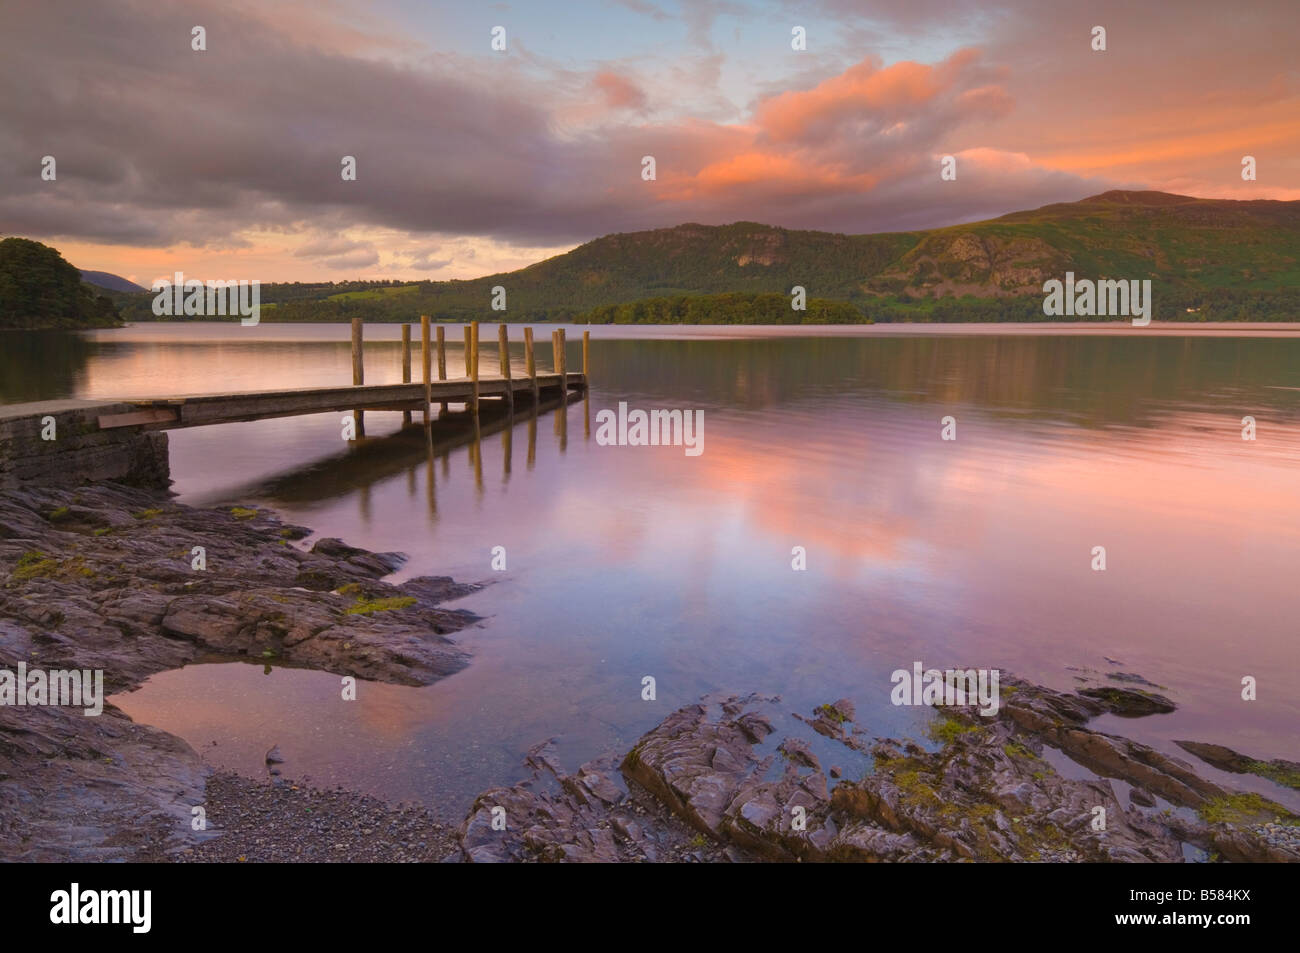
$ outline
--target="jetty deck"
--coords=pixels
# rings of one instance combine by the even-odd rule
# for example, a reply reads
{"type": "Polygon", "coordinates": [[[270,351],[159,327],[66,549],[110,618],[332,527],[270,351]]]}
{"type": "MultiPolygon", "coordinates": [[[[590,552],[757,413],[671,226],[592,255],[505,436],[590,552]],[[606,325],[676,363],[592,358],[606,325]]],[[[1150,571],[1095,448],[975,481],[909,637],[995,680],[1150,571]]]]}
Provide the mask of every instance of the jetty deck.
{"type": "MultiPolygon", "coordinates": [[[[147,429],[170,429],[338,411],[421,411],[425,405],[426,389],[421,382],[191,395],[162,398],[126,398],[114,400],[78,402],[84,407],[102,406],[108,412],[98,415],[99,428],[140,427],[147,429]],[[134,409],[122,412],[123,403],[134,409]]],[[[431,382],[429,391],[433,403],[473,403],[475,382],[469,377],[431,382]]],[[[529,378],[508,379],[494,377],[478,379],[478,398],[504,398],[508,393],[518,399],[533,393],[529,378]]],[[[561,379],[559,374],[541,374],[536,377],[538,391],[552,396],[560,391],[561,379]]],[[[581,392],[585,385],[585,374],[569,372],[565,390],[581,392]]],[[[27,405],[28,410],[41,405],[27,405]]]]}
{"type": "Polygon", "coordinates": [[[411,324],[402,325],[402,383],[364,384],[363,325],[359,319],[352,322],[352,385],[98,400],[72,399],[0,406],[0,489],[35,482],[60,483],[110,479],[147,484],[166,483],[169,471],[164,430],[341,411],[353,414],[356,437],[363,437],[365,411],[400,411],[407,426],[420,411],[426,432],[431,428],[435,403],[446,413],[449,404],[462,404],[476,431],[481,399],[501,403],[509,415],[520,401],[534,406],[557,400],[563,408],[572,392],[585,393],[588,384],[589,333],[583,333],[581,372],[568,371],[564,329],[552,331],[552,371],[538,373],[531,328],[524,328],[525,375],[512,375],[507,324],[497,324],[497,376],[482,376],[478,322],[465,326],[466,377],[447,377],[444,326],[436,326],[436,342],[428,316],[421,316],[422,381],[412,381],[411,324]]]}

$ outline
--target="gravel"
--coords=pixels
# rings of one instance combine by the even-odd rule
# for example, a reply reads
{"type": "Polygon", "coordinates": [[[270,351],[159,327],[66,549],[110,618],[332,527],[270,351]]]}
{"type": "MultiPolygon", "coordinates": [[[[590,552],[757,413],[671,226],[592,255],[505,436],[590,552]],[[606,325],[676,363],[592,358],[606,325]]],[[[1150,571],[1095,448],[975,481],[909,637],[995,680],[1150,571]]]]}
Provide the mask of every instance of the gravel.
{"type": "Polygon", "coordinates": [[[217,772],[207,782],[205,803],[208,832],[221,834],[169,858],[180,863],[331,862],[439,862],[458,851],[454,829],[437,821],[425,808],[417,805],[390,805],[382,800],[342,789],[325,790],[281,780],[255,781],[230,772],[217,772]]]}

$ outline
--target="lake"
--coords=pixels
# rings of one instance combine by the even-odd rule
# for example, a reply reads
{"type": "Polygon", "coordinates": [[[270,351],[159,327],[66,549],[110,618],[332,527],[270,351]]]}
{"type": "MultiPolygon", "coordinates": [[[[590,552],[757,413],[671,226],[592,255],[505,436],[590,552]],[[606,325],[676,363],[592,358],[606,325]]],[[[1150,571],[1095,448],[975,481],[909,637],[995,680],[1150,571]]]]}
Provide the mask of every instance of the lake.
{"type": "MultiPolygon", "coordinates": [[[[780,693],[790,712],[848,696],[872,734],[921,736],[928,712],[890,705],[890,672],[912,666],[996,668],[1063,689],[1082,673],[1139,672],[1180,705],[1174,714],[1112,723],[1117,731],[1185,758],[1174,739],[1221,743],[1258,759],[1295,758],[1300,709],[1300,338],[1294,327],[1163,329],[900,325],[863,328],[592,327],[590,398],[569,404],[563,427],[551,412],[434,461],[374,452],[401,423],[400,413],[368,413],[365,445],[344,443],[338,413],[171,432],[173,488],[187,504],[250,502],[357,546],[409,554],[399,578],[430,573],[489,585],[457,604],[485,618],[456,637],[474,656],[467,670],[425,689],[362,683],[357,703],[340,703],[337,676],[235,662],[158,674],[138,691],[113,699],[133,717],[182,736],[213,763],[261,776],[263,752],[278,744],[286,775],[426,804],[457,821],[480,790],[524,778],[523,752],[551,737],[566,768],[628,746],[672,710],[715,691],[780,693]],[[633,409],[703,410],[704,453],[689,457],[681,447],[601,446],[596,415],[623,402],[633,409]],[[1258,678],[1258,700],[1242,701],[1241,678],[1258,678]],[[656,678],[657,699],[641,699],[645,675],[656,678]],[[1256,419],[1257,440],[1242,440],[1244,416],[1256,419]],[[1095,546],[1106,547],[1106,571],[1092,570],[1095,546]],[[943,417],[955,418],[956,440],[941,439],[943,417]],[[794,546],[806,551],[806,571],[791,569],[794,546]],[[506,548],[506,571],[491,568],[496,546],[506,548]]],[[[351,383],[346,325],[144,324],[116,331],[0,338],[0,401],[147,396],[351,383]]],[[[400,381],[398,327],[367,326],[366,383],[400,381]]],[[[1204,774],[1300,808],[1295,791],[1197,766],[1204,774]]],[[[461,326],[448,326],[449,374],[462,373],[461,326]]],[[[579,328],[569,327],[569,369],[580,368],[579,328]]],[[[496,371],[495,341],[484,337],[483,373],[496,371]]],[[[523,374],[522,343],[514,344],[511,363],[523,374]]],[[[538,348],[541,370],[550,370],[550,346],[538,348]]]]}

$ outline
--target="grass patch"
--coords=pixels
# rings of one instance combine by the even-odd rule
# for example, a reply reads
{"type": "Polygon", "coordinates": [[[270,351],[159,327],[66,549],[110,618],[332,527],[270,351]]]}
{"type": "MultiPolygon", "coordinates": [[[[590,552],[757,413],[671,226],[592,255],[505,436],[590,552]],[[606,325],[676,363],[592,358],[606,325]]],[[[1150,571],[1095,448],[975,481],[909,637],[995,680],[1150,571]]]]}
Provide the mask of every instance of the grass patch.
{"type": "Polygon", "coordinates": [[[59,561],[39,551],[27,551],[20,556],[12,575],[13,580],[24,581],[39,577],[55,575],[59,567],[59,561]]]}
{"type": "Polygon", "coordinates": [[[1014,758],[1018,757],[1037,760],[1038,756],[1025,746],[1017,742],[1010,742],[1005,745],[1003,750],[1009,757],[1014,758]]]}
{"type": "Polygon", "coordinates": [[[936,742],[946,745],[951,743],[963,736],[980,730],[979,726],[969,724],[951,717],[944,716],[937,720],[930,723],[927,728],[927,736],[936,742]]]}
{"type": "Polygon", "coordinates": [[[14,581],[26,581],[40,577],[68,576],[75,575],[89,578],[96,575],[94,571],[85,565],[80,556],[63,562],[40,551],[27,551],[20,557],[11,576],[14,581]]]}
{"type": "Polygon", "coordinates": [[[52,522],[56,522],[61,521],[67,518],[69,513],[69,507],[65,506],[61,506],[51,511],[47,519],[52,522]]]}
{"type": "Polygon", "coordinates": [[[1254,793],[1240,793],[1212,799],[1198,809],[1200,815],[1207,823],[1222,823],[1239,825],[1274,821],[1275,819],[1293,821],[1298,819],[1280,805],[1254,793]]]}
{"type": "Polygon", "coordinates": [[[416,598],[408,596],[371,600],[360,600],[354,605],[346,610],[347,614],[363,615],[368,616],[376,612],[391,611],[403,609],[415,604],[416,598]]]}
{"type": "Polygon", "coordinates": [[[101,537],[111,532],[111,527],[102,527],[94,530],[93,535],[97,537],[101,537]]]}
{"type": "Polygon", "coordinates": [[[144,509],[132,514],[133,518],[140,520],[154,519],[162,515],[163,510],[159,508],[144,509]]]}
{"type": "Polygon", "coordinates": [[[940,799],[932,786],[923,779],[919,770],[913,769],[907,769],[893,774],[891,779],[901,793],[904,801],[913,805],[936,805],[940,803],[940,799]]]}
{"type": "Polygon", "coordinates": [[[845,723],[848,719],[839,711],[829,704],[824,704],[817,707],[816,711],[822,714],[826,718],[839,724],[845,723]]]}
{"type": "Polygon", "coordinates": [[[1300,772],[1269,763],[1252,760],[1246,765],[1245,770],[1251,773],[1267,779],[1280,785],[1294,789],[1300,789],[1300,772]]]}
{"type": "Polygon", "coordinates": [[[229,513],[237,519],[244,520],[254,519],[258,514],[258,511],[255,509],[236,506],[231,508],[229,513]]]}

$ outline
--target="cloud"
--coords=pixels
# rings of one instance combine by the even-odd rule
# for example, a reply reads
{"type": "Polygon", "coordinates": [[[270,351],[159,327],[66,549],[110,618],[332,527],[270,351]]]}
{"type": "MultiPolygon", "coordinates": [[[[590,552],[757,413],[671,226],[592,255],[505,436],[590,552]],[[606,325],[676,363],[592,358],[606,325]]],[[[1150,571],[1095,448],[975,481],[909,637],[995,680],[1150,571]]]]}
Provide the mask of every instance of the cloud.
{"type": "Polygon", "coordinates": [[[343,270],[365,268],[379,264],[379,253],[373,249],[366,249],[353,252],[325,259],[324,266],[334,270],[343,270]]]}
{"type": "Polygon", "coordinates": [[[314,257],[337,256],[346,253],[361,250],[373,252],[375,248],[368,242],[355,241],[344,237],[323,237],[306,243],[298,247],[293,253],[295,257],[314,257]]]}
{"type": "Polygon", "coordinates": [[[611,108],[620,109],[643,109],[646,104],[646,97],[643,91],[628,79],[610,70],[602,70],[593,77],[592,83],[596,90],[611,108]]]}
{"type": "MultiPolygon", "coordinates": [[[[980,36],[977,47],[953,42],[941,56],[890,60],[870,49],[815,71],[800,54],[752,88],[752,104],[741,110],[720,91],[733,66],[714,28],[720,16],[754,18],[740,3],[697,0],[680,7],[688,48],[665,58],[627,62],[602,48],[600,63],[540,54],[540,36],[505,56],[431,49],[356,3],[245,6],[212,0],[91,4],[45,0],[8,9],[0,47],[0,230],[70,243],[250,256],[250,260],[353,269],[391,263],[434,270],[477,260],[484,269],[617,231],[739,219],[848,232],[918,228],[970,220],[1128,185],[1261,197],[1289,197],[1300,184],[1300,130],[1289,118],[1300,104],[1300,80],[1291,59],[1284,7],[1264,4],[1226,22],[1201,0],[1190,0],[1177,23],[1135,5],[1099,0],[1096,19],[1109,25],[1110,50],[1101,55],[1088,49],[1088,28],[1063,6],[1007,0],[994,7],[971,0],[889,0],[869,5],[819,0],[850,35],[980,36]],[[459,237],[478,244],[406,258],[395,253],[459,237]],[[1239,158],[1257,155],[1262,181],[1241,183],[1239,158]],[[958,156],[958,181],[939,181],[938,156],[958,156]],[[190,26],[207,27],[208,51],[190,50],[190,26]],[[40,180],[40,158],[56,155],[58,180],[40,180]],[[640,179],[643,155],[656,156],[658,181],[640,179]],[[341,180],[341,158],[356,156],[357,181],[341,180]]],[[[655,19],[671,8],[630,0],[625,5],[655,19]]],[[[142,274],[165,264],[130,260],[142,274]]]]}

